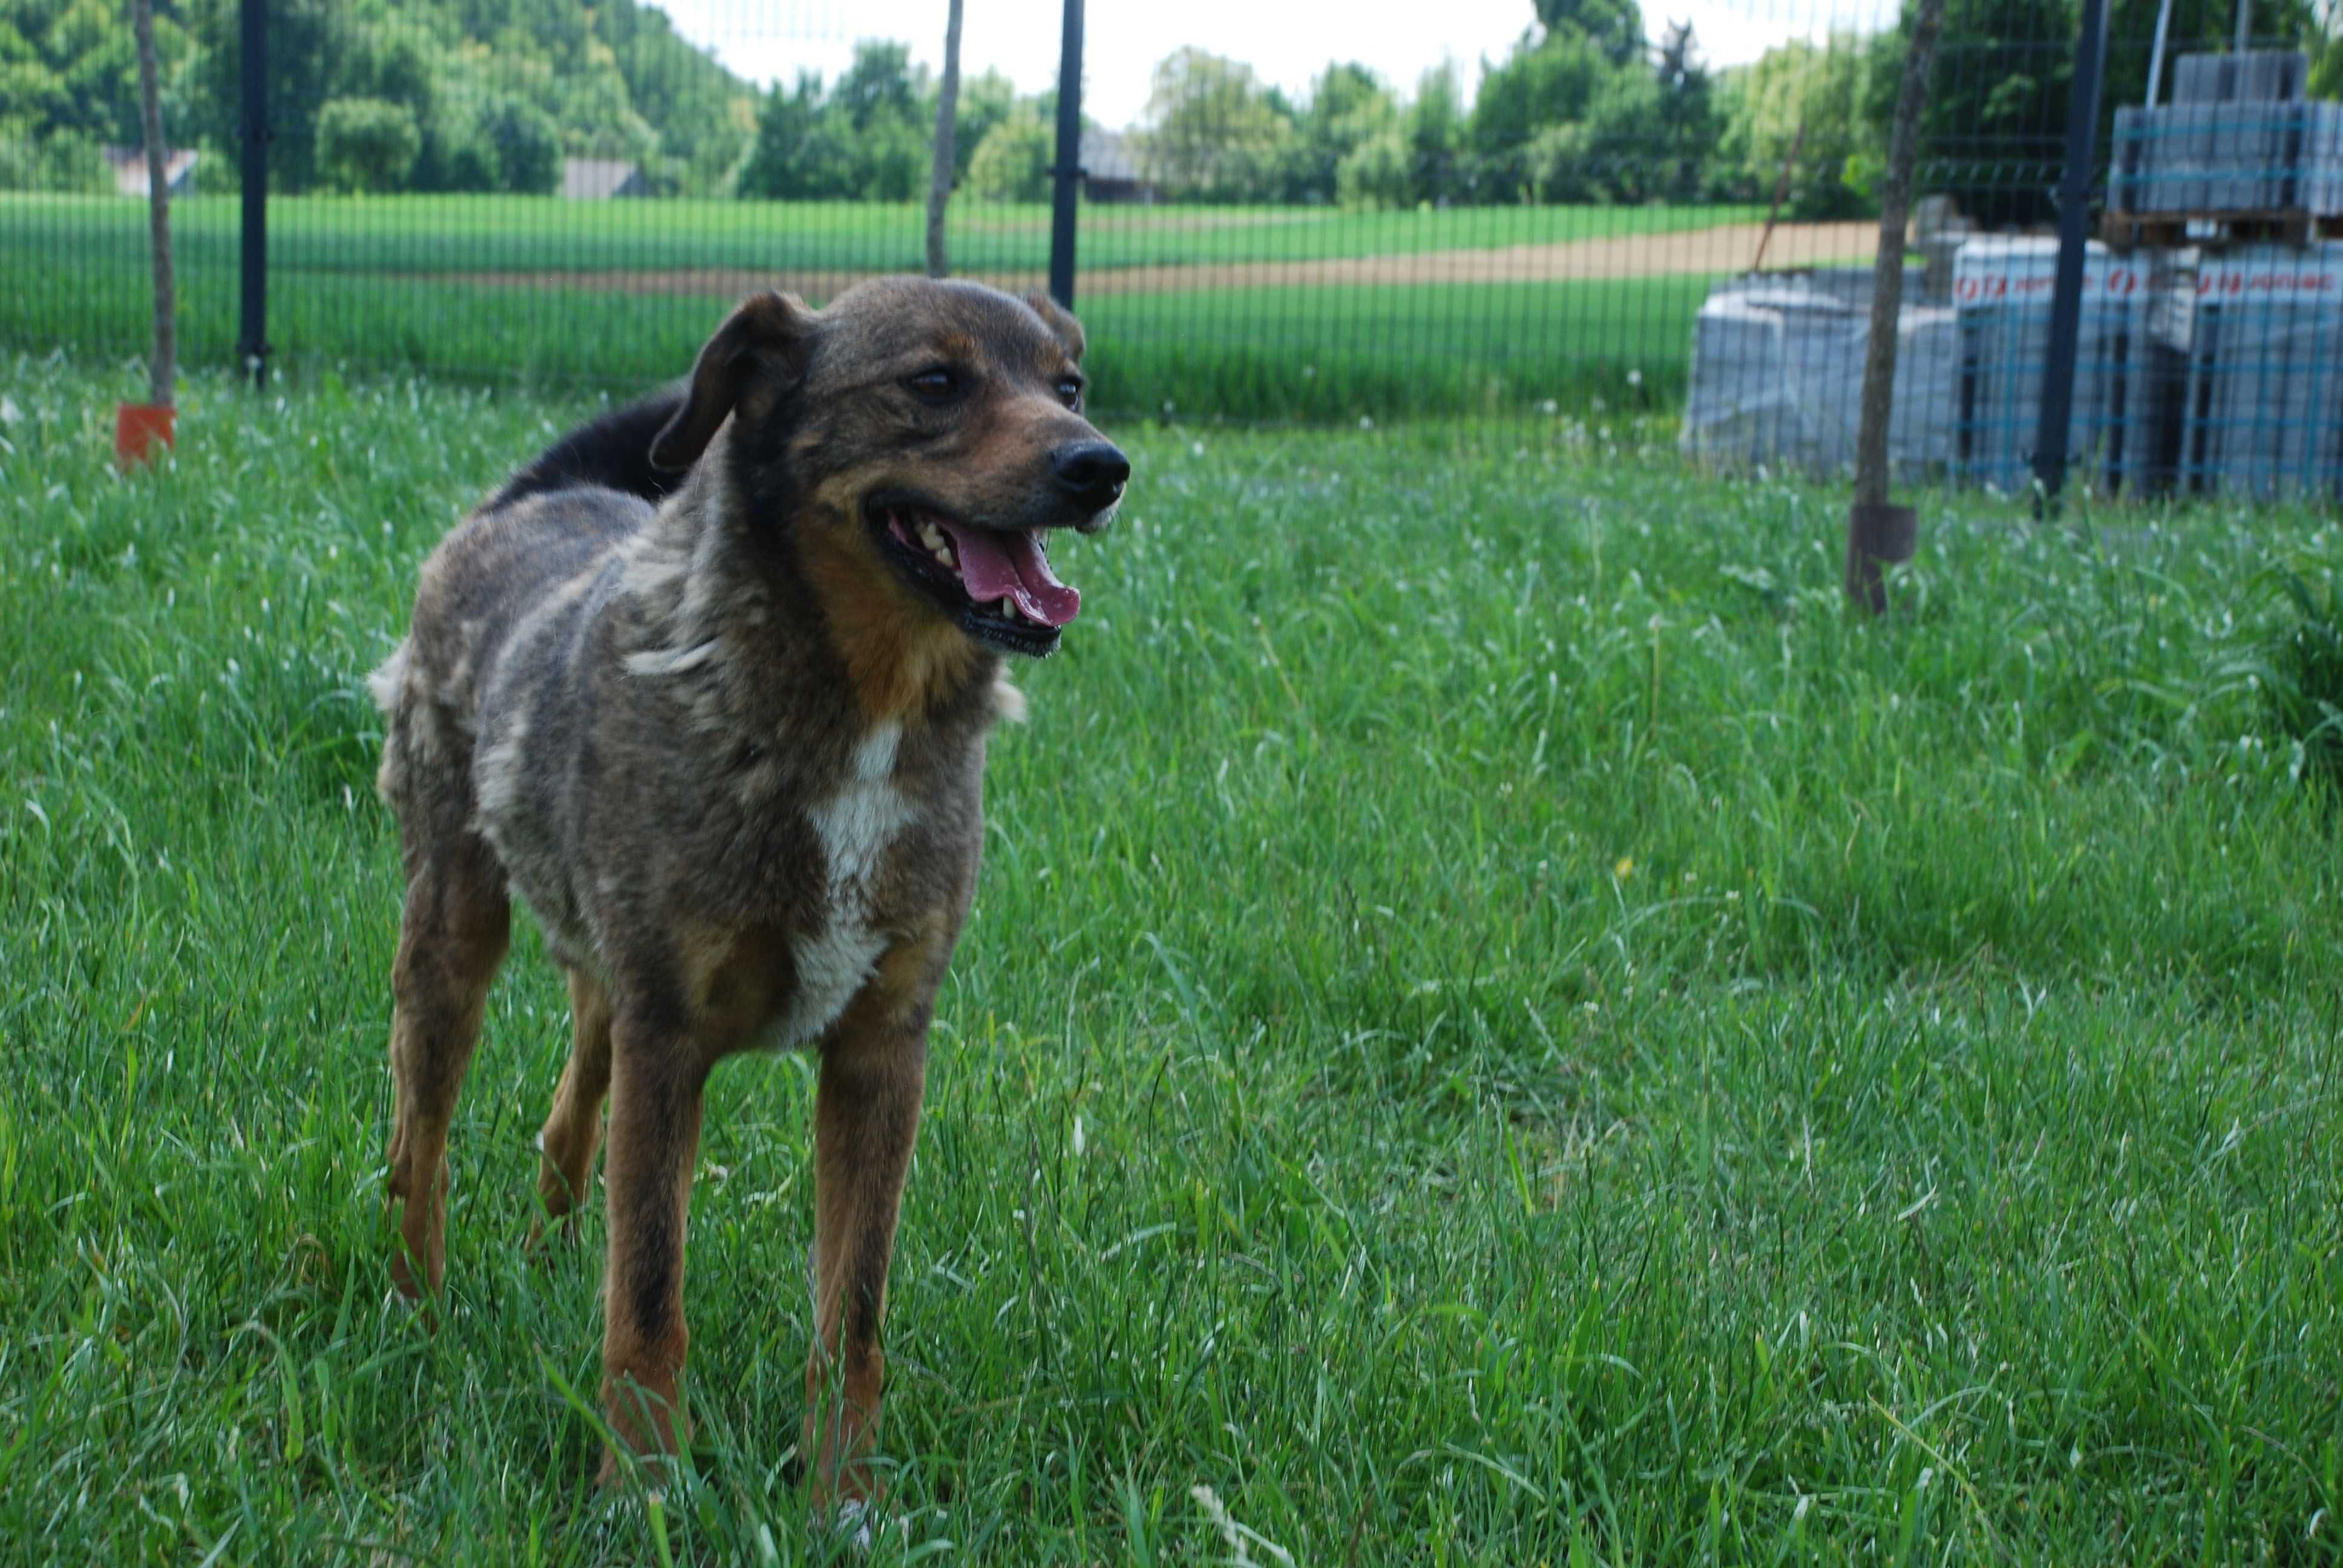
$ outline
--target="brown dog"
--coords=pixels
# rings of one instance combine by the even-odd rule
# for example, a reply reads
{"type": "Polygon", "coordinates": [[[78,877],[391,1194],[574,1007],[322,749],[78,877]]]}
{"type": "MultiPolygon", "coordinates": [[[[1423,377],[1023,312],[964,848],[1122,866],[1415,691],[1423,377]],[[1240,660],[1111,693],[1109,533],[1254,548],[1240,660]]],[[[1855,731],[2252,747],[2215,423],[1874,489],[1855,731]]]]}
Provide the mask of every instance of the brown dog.
{"type": "Polygon", "coordinates": [[[675,1451],[689,1436],[682,1395],[684,1234],[706,1076],[720,1057],[757,1046],[817,1050],[815,1321],[803,1442],[820,1501],[866,1498],[884,1361],[878,1342],[897,1216],[922,1095],[928,1025],[977,877],[986,734],[1018,695],[999,678],[1000,653],[1048,654],[1079,605],[1044,557],[1050,529],[1103,528],[1121,495],[1129,464],[1082,417],[1081,328],[1055,305],[966,284],[894,278],[857,286],[819,314],[774,293],[745,302],[706,345],[687,384],[571,433],[447,536],[424,566],[409,637],[373,678],[388,726],[379,788],[400,822],[407,893],[395,972],[388,1196],[404,1206],[396,1279],[411,1298],[441,1285],[449,1120],[508,940],[509,895],[525,897],[568,977],[576,1042],[541,1134],[540,1198],[565,1230],[587,1184],[609,1100],[604,1399],[615,1431],[633,1448],[675,1451]]]}

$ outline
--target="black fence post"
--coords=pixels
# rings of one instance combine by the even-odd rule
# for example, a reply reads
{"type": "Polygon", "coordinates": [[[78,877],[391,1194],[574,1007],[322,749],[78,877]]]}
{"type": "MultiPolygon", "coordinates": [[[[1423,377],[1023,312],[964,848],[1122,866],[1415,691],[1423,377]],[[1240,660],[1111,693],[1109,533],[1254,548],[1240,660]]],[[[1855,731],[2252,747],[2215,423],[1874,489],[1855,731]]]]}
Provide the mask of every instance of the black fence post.
{"type": "Polygon", "coordinates": [[[2106,35],[2105,0],[2084,0],[2070,95],[2066,161],[2059,196],[2059,247],[2036,444],[2035,470],[2045,512],[2056,512],[2066,467],[2079,334],[2081,297],[2088,235],[2089,209],[2095,176],[2097,131],[2106,35]]]}
{"type": "Polygon", "coordinates": [[[1057,105],[1056,166],[1053,171],[1053,208],[1049,275],[1049,293],[1059,304],[1071,309],[1073,302],[1077,198],[1081,170],[1081,93],[1082,71],[1083,0],[1064,0],[1061,67],[1057,105]]]}
{"type": "Polygon", "coordinates": [[[240,331],[237,349],[239,364],[258,387],[265,383],[269,346],[266,337],[266,193],[269,133],[266,100],[266,0],[240,0],[240,52],[242,226],[240,272],[241,292],[240,331]]]}

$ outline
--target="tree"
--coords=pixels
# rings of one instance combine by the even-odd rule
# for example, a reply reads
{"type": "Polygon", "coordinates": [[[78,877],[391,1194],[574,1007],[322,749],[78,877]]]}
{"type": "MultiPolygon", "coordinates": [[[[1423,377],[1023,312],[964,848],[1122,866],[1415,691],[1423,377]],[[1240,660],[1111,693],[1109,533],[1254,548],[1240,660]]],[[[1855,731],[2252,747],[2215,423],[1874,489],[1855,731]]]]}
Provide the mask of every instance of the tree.
{"type": "Polygon", "coordinates": [[[995,70],[989,70],[981,75],[962,81],[956,116],[955,150],[955,180],[965,181],[970,177],[974,156],[991,129],[1010,117],[1019,105],[1013,82],[995,70]]]}
{"type": "Polygon", "coordinates": [[[1345,208],[1371,210],[1408,206],[1414,198],[1415,183],[1407,145],[1396,126],[1359,144],[1341,161],[1336,176],[1336,197],[1345,208]]]}
{"type": "Polygon", "coordinates": [[[744,198],[910,201],[918,196],[930,171],[931,147],[925,116],[924,83],[911,75],[905,45],[865,44],[858,46],[855,66],[827,94],[818,77],[802,74],[791,89],[774,88],[759,109],[756,137],[736,185],[744,198]]]}
{"type": "Polygon", "coordinates": [[[406,106],[371,98],[335,98],[324,105],[317,116],[316,162],[320,176],[332,186],[351,192],[385,192],[403,185],[420,150],[421,136],[412,110],[406,106]]]}
{"type": "Polygon", "coordinates": [[[1175,52],[1157,65],[1138,141],[1154,175],[1169,196],[1199,201],[1256,202],[1272,198],[1294,134],[1292,120],[1257,79],[1251,66],[1191,46],[1175,52]]]}
{"type": "Polygon", "coordinates": [[[518,194],[548,195],[559,188],[563,162],[559,130],[551,116],[525,99],[510,95],[498,95],[484,107],[478,120],[478,142],[488,154],[494,189],[518,194]]]}
{"type": "Polygon", "coordinates": [[[989,130],[972,156],[968,175],[969,186],[983,200],[1032,203],[1049,200],[1053,147],[1051,129],[1031,105],[1018,105],[1010,116],[989,130]]]}
{"type": "Polygon", "coordinates": [[[1654,72],[1658,95],[1657,116],[1663,153],[1668,163],[1657,183],[1663,193],[1679,200],[1692,198],[1698,191],[1700,165],[1713,152],[1717,126],[1713,87],[1689,22],[1666,24],[1658,45],[1654,72]]]}
{"type": "Polygon", "coordinates": [[[914,78],[907,43],[866,41],[856,44],[852,63],[831,91],[830,99],[848,117],[855,129],[862,132],[887,119],[915,122],[921,118],[922,84],[914,78]]]}
{"type": "MultiPolygon", "coordinates": [[[[267,156],[272,188],[298,192],[317,184],[317,126],[322,105],[334,95],[333,63],[354,53],[355,15],[338,0],[269,0],[266,112],[272,135],[267,156]]],[[[200,141],[229,156],[241,142],[241,39],[238,0],[192,0],[190,21],[203,44],[193,57],[191,104],[177,122],[198,133],[200,141]]]]}
{"type": "Polygon", "coordinates": [[[826,113],[820,79],[807,72],[788,90],[777,85],[766,96],[759,110],[756,137],[736,186],[740,196],[784,200],[843,198],[852,194],[854,176],[850,129],[839,116],[826,113]]]}
{"type": "Polygon", "coordinates": [[[1645,48],[1642,16],[1635,0],[1534,0],[1539,21],[1548,35],[1575,36],[1589,42],[1614,67],[1624,67],[1641,62],[1645,48]]]}
{"type": "Polygon", "coordinates": [[[1389,88],[1367,67],[1355,64],[1332,64],[1315,81],[1309,100],[1296,118],[1293,154],[1288,166],[1289,186],[1284,195],[1288,200],[1323,201],[1335,196],[1340,167],[1362,144],[1397,130],[1399,109],[1389,88]]]}
{"type": "Polygon", "coordinates": [[[1416,200],[1442,202],[1469,195],[1473,179],[1464,151],[1466,127],[1461,88],[1453,65],[1445,64],[1423,73],[1419,79],[1417,93],[1403,119],[1403,135],[1416,200]]]}
{"type": "Polygon", "coordinates": [[[1784,162],[1795,146],[1799,156],[1792,174],[1790,211],[1801,219],[1845,216],[1862,213],[1868,204],[1862,179],[1849,183],[1849,161],[1877,147],[1877,134],[1865,115],[1869,81],[1879,53],[1852,35],[1839,35],[1820,45],[1801,39],[1770,49],[1755,64],[1726,73],[1720,85],[1719,163],[1732,173],[1726,183],[1732,195],[1745,200],[1760,199],[1773,188],[1784,162]]]}
{"type": "Polygon", "coordinates": [[[1519,200],[1533,194],[1526,149],[1533,139],[1550,127],[1584,121],[1601,86],[1618,71],[1597,45],[1574,29],[1524,34],[1503,63],[1486,72],[1471,114],[1468,136],[1478,163],[1482,198],[1497,201],[1519,200]]]}

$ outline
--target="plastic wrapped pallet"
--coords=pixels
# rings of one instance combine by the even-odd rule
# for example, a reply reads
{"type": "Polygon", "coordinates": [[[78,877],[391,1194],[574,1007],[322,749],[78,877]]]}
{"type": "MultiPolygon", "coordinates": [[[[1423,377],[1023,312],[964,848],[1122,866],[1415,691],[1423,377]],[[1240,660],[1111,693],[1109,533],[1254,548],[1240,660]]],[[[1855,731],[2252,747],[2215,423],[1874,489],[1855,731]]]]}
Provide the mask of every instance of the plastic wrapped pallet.
{"type": "Polygon", "coordinates": [[[2192,491],[2256,498],[2343,499],[2343,242],[2300,247],[2264,244],[2207,256],[2199,266],[2179,457],[2181,482],[2192,491]]]}
{"type": "MultiPolygon", "coordinates": [[[[1723,468],[1793,467],[1817,474],[1839,474],[1854,463],[1869,322],[1869,273],[1835,272],[1736,278],[1716,287],[1696,317],[1691,382],[1681,442],[1686,454],[1723,468]]],[[[1941,307],[1906,305],[1900,314],[1898,361],[1889,435],[1890,466],[1908,475],[1950,460],[1957,347],[1953,312],[1941,307]]]]}
{"type": "Polygon", "coordinates": [[[2241,53],[2181,55],[2176,61],[2173,102],[2179,104],[2285,101],[2302,97],[2309,77],[2308,55],[2298,51],[2248,51],[2241,53]]]}
{"type": "Polygon", "coordinates": [[[2174,102],[2155,109],[2119,107],[2116,117],[2110,195],[2114,210],[2134,214],[2263,214],[2294,210],[2323,215],[2343,211],[2343,105],[2306,100],[2307,56],[2296,52],[2268,52],[2186,55],[2177,64],[2174,102]]]}
{"type": "MultiPolygon", "coordinates": [[[[2103,490],[2156,488],[2164,476],[2168,444],[2165,422],[2174,416],[2187,328],[2170,311],[2149,308],[2177,286],[2174,258],[2163,252],[2114,254],[2095,242],[2087,248],[2067,449],[2103,490]]],[[[2031,485],[2058,248],[2056,239],[1992,237],[1972,240],[1955,260],[1955,296],[1960,357],[1954,464],[1966,479],[2015,494],[2031,485]]]]}

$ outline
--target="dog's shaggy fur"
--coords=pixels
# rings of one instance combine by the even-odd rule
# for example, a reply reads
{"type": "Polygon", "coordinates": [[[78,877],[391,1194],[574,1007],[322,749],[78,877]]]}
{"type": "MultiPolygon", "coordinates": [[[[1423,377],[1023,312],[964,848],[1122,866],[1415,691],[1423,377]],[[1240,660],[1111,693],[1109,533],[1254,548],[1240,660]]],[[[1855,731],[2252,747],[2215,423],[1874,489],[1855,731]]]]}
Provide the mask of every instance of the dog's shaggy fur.
{"type": "Polygon", "coordinates": [[[688,383],[572,432],[455,529],[424,565],[409,636],[373,678],[388,726],[379,789],[400,820],[407,890],[396,970],[388,1196],[403,1207],[397,1281],[417,1298],[442,1283],[447,1128],[508,933],[508,895],[525,897],[568,978],[576,1042],[541,1134],[540,1198],[554,1227],[570,1228],[608,1116],[605,1399],[614,1430],[631,1448],[673,1451],[689,1437],[680,1385],[684,1231],[706,1075],[720,1057],[757,1046],[817,1050],[815,1319],[803,1452],[824,1498],[864,1498],[883,1366],[878,1338],[900,1199],[916,1129],[932,1002],[976,885],[986,733],[1019,699],[1000,676],[1000,651],[1048,652],[1072,603],[1037,555],[1045,529],[1104,526],[1129,467],[1080,413],[1081,329],[1045,297],[1021,301],[977,286],[900,279],[861,286],[818,314],[779,294],[751,298],[711,337],[688,383]]]}

